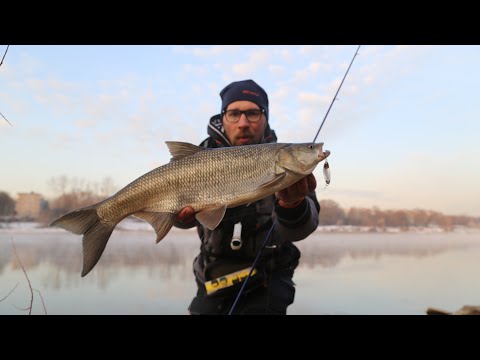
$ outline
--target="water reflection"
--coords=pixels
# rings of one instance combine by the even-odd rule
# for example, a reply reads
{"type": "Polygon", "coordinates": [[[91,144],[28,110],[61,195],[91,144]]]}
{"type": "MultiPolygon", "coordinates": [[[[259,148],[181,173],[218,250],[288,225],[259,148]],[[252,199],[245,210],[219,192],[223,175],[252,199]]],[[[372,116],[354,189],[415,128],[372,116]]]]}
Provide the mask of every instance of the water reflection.
{"type": "Polygon", "coordinates": [[[424,258],[445,252],[454,249],[480,248],[480,234],[474,233],[426,233],[422,234],[412,233],[398,233],[394,234],[382,233],[369,234],[361,233],[356,234],[348,233],[329,234],[316,232],[308,240],[297,243],[302,252],[301,266],[312,268],[317,266],[326,267],[335,267],[345,258],[360,259],[371,258],[378,259],[388,255],[424,258]]]}
{"type": "Polygon", "coordinates": [[[169,280],[174,276],[183,279],[192,278],[192,263],[199,247],[199,241],[196,234],[192,231],[180,231],[167,240],[155,245],[155,237],[153,232],[114,231],[98,264],[86,277],[80,278],[82,266],[82,256],[81,237],[62,231],[38,231],[16,234],[0,233],[0,277],[5,271],[21,269],[15,257],[11,243],[13,238],[19,256],[26,269],[33,272],[44,263],[46,273],[45,280],[48,287],[58,288],[76,286],[79,281],[86,282],[95,281],[100,288],[105,288],[109,281],[115,280],[120,274],[120,270],[127,270],[131,272],[146,269],[146,275],[150,278],[160,278],[169,280]]]}
{"type": "MultiPolygon", "coordinates": [[[[34,287],[41,290],[50,313],[67,314],[107,314],[111,313],[154,314],[184,314],[195,291],[192,262],[198,251],[199,241],[195,231],[184,231],[175,229],[160,243],[156,245],[154,231],[114,231],[104,253],[96,267],[84,278],[80,277],[82,262],[81,237],[59,229],[15,231],[0,230],[0,299],[19,282],[19,287],[7,301],[0,303],[0,314],[19,314],[11,305],[24,306],[29,297],[25,279],[13,252],[11,241],[13,239],[22,262],[28,273],[34,287]]],[[[430,303],[438,298],[445,297],[444,293],[436,290],[444,285],[439,280],[436,284],[437,288],[424,285],[414,289],[417,293],[411,293],[414,282],[399,278],[399,274],[405,273],[405,267],[418,270],[419,277],[426,272],[422,266],[433,268],[439,278],[449,279],[457,284],[462,282],[457,278],[452,278],[452,267],[456,277],[470,277],[480,271],[479,266],[471,265],[463,268],[457,264],[467,257],[457,253],[480,254],[480,240],[478,234],[338,234],[317,232],[305,241],[297,243],[302,252],[302,259],[294,279],[298,284],[297,297],[290,313],[422,313],[423,304],[413,306],[414,300],[387,306],[381,304],[396,298],[402,299],[422,296],[421,291],[433,292],[437,297],[426,300],[425,306],[436,306],[450,309],[451,302],[430,303]],[[375,306],[352,307],[359,295],[367,293],[369,299],[377,299],[375,306]],[[391,279],[397,279],[395,291],[385,294],[391,279]],[[449,261],[455,261],[446,270],[443,265],[449,261]],[[451,257],[453,252],[457,252],[455,260],[451,257]],[[365,282],[374,276],[374,281],[365,282]],[[346,288],[351,292],[347,297],[346,288]],[[383,310],[377,311],[378,305],[383,310]]],[[[458,308],[466,304],[463,299],[458,299],[458,308]]],[[[468,289],[470,283],[464,282],[464,288],[468,289]]],[[[37,313],[43,313],[37,303],[37,313]]],[[[435,282],[434,278],[429,278],[428,282],[435,282]]]]}

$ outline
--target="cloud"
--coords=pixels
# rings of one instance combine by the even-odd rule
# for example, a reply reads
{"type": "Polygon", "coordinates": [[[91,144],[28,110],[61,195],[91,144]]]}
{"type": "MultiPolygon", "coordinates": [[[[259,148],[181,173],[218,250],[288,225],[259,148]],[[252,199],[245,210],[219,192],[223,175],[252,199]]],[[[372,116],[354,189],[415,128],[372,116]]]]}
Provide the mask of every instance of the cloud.
{"type": "Polygon", "coordinates": [[[62,150],[66,149],[64,148],[70,148],[77,147],[80,145],[78,144],[82,142],[82,137],[79,135],[73,135],[70,133],[60,133],[62,134],[58,134],[54,137],[49,138],[50,142],[51,140],[51,145],[55,148],[59,148],[62,150]]]}
{"type": "Polygon", "coordinates": [[[190,46],[172,46],[172,53],[177,54],[189,56],[205,59],[209,59],[222,56],[227,55],[231,56],[237,54],[241,50],[241,46],[235,45],[224,45],[220,46],[208,46],[204,47],[190,46]]]}
{"type": "Polygon", "coordinates": [[[42,138],[48,136],[48,132],[50,132],[44,127],[34,126],[36,127],[29,128],[27,133],[30,138],[35,139],[42,138]]]}
{"type": "Polygon", "coordinates": [[[305,55],[311,54],[315,49],[317,47],[314,45],[303,45],[305,46],[300,46],[299,50],[300,54],[305,55]]]}
{"type": "Polygon", "coordinates": [[[249,58],[249,61],[252,62],[264,63],[265,62],[271,57],[271,51],[264,49],[260,49],[262,50],[255,50],[251,51],[249,58]]]}
{"type": "Polygon", "coordinates": [[[273,75],[278,76],[284,75],[286,70],[285,71],[285,67],[280,65],[275,65],[273,64],[268,66],[268,69],[273,75]]]}
{"type": "Polygon", "coordinates": [[[241,76],[248,76],[256,70],[257,65],[252,63],[245,63],[241,64],[235,64],[232,66],[232,70],[234,74],[241,76]]]}
{"type": "Polygon", "coordinates": [[[64,92],[75,90],[79,90],[80,89],[80,85],[72,82],[69,82],[61,81],[55,78],[51,77],[45,80],[45,88],[46,88],[57,91],[64,92]]]}
{"type": "Polygon", "coordinates": [[[41,70],[45,67],[43,63],[39,60],[27,54],[22,51],[20,55],[20,59],[18,63],[14,63],[10,60],[6,62],[10,54],[10,50],[5,59],[5,63],[1,66],[3,71],[3,66],[10,67],[8,68],[12,70],[6,75],[10,74],[14,77],[23,79],[31,76],[41,70]]]}
{"type": "Polygon", "coordinates": [[[313,62],[308,65],[307,70],[308,71],[312,74],[316,74],[321,71],[331,71],[333,67],[331,64],[329,64],[318,62],[313,62]]]}
{"type": "Polygon", "coordinates": [[[207,66],[190,64],[184,64],[182,67],[182,71],[186,73],[188,75],[203,76],[208,75],[209,71],[207,66]]]}
{"type": "Polygon", "coordinates": [[[308,57],[318,59],[326,59],[335,55],[344,50],[348,46],[342,45],[304,45],[296,48],[297,56],[308,58],[308,57]]]}
{"type": "Polygon", "coordinates": [[[279,103],[289,95],[289,86],[285,85],[280,85],[275,91],[271,93],[271,96],[270,96],[273,101],[273,102],[277,102],[279,103]]]}
{"type": "Polygon", "coordinates": [[[315,77],[321,73],[328,72],[329,72],[333,69],[333,65],[321,62],[311,62],[307,67],[301,70],[296,71],[295,73],[294,80],[296,82],[303,82],[307,80],[309,80],[315,77]]]}
{"type": "Polygon", "coordinates": [[[26,80],[25,78],[24,84],[26,85],[27,89],[36,92],[42,92],[46,90],[45,82],[37,78],[27,78],[26,80]]]}
{"type": "Polygon", "coordinates": [[[206,119],[213,115],[215,112],[219,112],[220,106],[216,106],[210,102],[201,102],[197,108],[198,113],[200,118],[204,118],[206,119]]]}
{"type": "Polygon", "coordinates": [[[318,106],[322,106],[328,104],[331,100],[331,98],[325,95],[321,95],[317,93],[305,92],[300,92],[298,95],[298,101],[302,104],[318,107],[318,106]]]}
{"type": "Polygon", "coordinates": [[[304,108],[298,111],[299,115],[298,114],[299,124],[304,128],[306,128],[315,129],[318,121],[321,116],[318,111],[312,108],[304,108]]]}
{"type": "Polygon", "coordinates": [[[20,118],[30,107],[30,103],[19,97],[13,92],[0,92],[0,99],[2,103],[2,107],[0,110],[7,119],[12,122],[16,119],[20,118]]]}
{"type": "Polygon", "coordinates": [[[87,128],[91,128],[95,126],[96,125],[96,121],[92,119],[78,119],[80,120],[75,120],[74,122],[77,127],[83,129],[87,128]]]}
{"type": "MultiPolygon", "coordinates": [[[[88,171],[93,177],[105,161],[116,160],[110,165],[119,167],[119,177],[132,172],[138,164],[165,163],[162,159],[169,156],[163,140],[180,140],[198,143],[206,137],[206,127],[209,117],[218,112],[220,105],[219,91],[230,81],[251,77],[259,80],[269,93],[272,125],[281,141],[303,142],[312,140],[339,85],[356,47],[351,46],[260,46],[250,47],[200,46],[158,47],[165,57],[165,67],[155,64],[154,70],[131,67],[115,64],[106,73],[87,73],[81,76],[72,68],[49,68],[52,58],[42,58],[43,63],[27,56],[22,59],[25,69],[8,54],[0,75],[6,80],[0,90],[1,111],[13,123],[14,129],[0,118],[0,132],[4,147],[14,144],[24,144],[12,164],[32,163],[39,164],[39,159],[50,159],[75,154],[99,168],[84,170],[77,162],[74,171],[88,171]]],[[[387,207],[417,205],[449,209],[464,207],[480,209],[473,201],[478,200],[476,160],[478,151],[474,141],[469,142],[462,136],[462,145],[476,155],[466,160],[467,149],[456,153],[454,159],[443,159],[444,146],[458,150],[459,144],[448,142],[455,136],[449,131],[449,138],[442,137],[440,124],[438,103],[453,113],[453,105],[461,98],[451,93],[452,79],[444,86],[439,86],[446,71],[459,69],[454,60],[472,62],[468,55],[455,57],[459,48],[416,46],[369,46],[363,46],[348,75],[318,140],[327,142],[332,153],[333,183],[326,189],[340,199],[364,206],[376,203],[387,207]],[[402,136],[396,133],[395,120],[397,113],[411,129],[405,141],[412,147],[413,132],[425,125],[424,115],[431,115],[435,142],[427,139],[419,146],[431,146],[438,159],[414,154],[405,164],[397,160],[402,136]],[[426,91],[408,110],[399,106],[412,98],[410,90],[439,70],[437,87],[426,91]],[[381,147],[382,151],[362,161],[355,159],[358,150],[349,151],[360,138],[381,147]],[[443,98],[432,97],[441,89],[443,98]]],[[[463,121],[468,108],[458,103],[464,114],[457,113],[457,121],[463,121]]],[[[58,57],[53,47],[51,51],[37,51],[40,55],[58,57]]],[[[471,108],[470,122],[474,123],[478,108],[471,108]]],[[[469,80],[474,90],[475,79],[470,71],[469,80]]],[[[52,169],[59,166],[58,159],[50,164],[52,169]]],[[[320,167],[318,174],[320,184],[322,175],[320,167]]],[[[85,59],[78,58],[80,67],[85,59]]],[[[467,55],[476,50],[469,48],[467,55]]]]}
{"type": "Polygon", "coordinates": [[[252,50],[249,55],[247,62],[238,64],[233,64],[231,68],[234,74],[240,76],[250,76],[254,73],[256,69],[262,66],[270,59],[272,55],[271,51],[264,49],[258,50],[252,50]]]}
{"type": "Polygon", "coordinates": [[[283,48],[277,51],[277,52],[281,59],[282,59],[288,62],[289,60],[290,62],[293,58],[293,56],[290,50],[286,48],[283,48]]]}

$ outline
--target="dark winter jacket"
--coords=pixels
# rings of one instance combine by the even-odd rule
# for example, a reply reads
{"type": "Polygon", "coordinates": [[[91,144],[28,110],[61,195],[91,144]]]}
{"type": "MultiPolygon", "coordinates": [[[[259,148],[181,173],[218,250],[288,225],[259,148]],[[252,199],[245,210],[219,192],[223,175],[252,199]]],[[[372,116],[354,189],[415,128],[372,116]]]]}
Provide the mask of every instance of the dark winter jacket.
{"type": "MultiPolygon", "coordinates": [[[[316,198],[315,192],[311,192],[300,205],[294,208],[284,208],[280,206],[274,195],[268,197],[251,204],[228,209],[224,218],[217,228],[210,230],[195,221],[187,225],[176,222],[175,226],[181,228],[188,228],[196,226],[201,242],[200,253],[194,261],[194,271],[197,281],[202,284],[223,275],[251,266],[274,219],[276,223],[268,247],[263,250],[261,261],[261,265],[275,271],[284,271],[292,274],[298,263],[300,252],[293,242],[304,239],[318,227],[320,206],[316,198]],[[238,249],[231,244],[234,227],[237,223],[241,223],[241,247],[238,249]]],[[[205,147],[212,148],[231,146],[224,133],[220,115],[216,115],[210,119],[208,130],[210,136],[200,144],[205,147]]],[[[267,125],[263,139],[263,143],[276,142],[275,132],[267,125]]]]}

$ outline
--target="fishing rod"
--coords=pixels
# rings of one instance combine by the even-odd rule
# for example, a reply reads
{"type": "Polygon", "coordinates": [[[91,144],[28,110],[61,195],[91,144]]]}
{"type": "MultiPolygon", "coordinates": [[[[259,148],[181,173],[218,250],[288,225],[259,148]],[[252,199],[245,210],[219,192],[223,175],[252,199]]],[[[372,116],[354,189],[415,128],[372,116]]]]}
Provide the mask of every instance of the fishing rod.
{"type": "Polygon", "coordinates": [[[320,126],[313,140],[313,144],[314,143],[318,136],[330,111],[332,107],[334,102],[337,98],[337,96],[340,90],[349,71],[355,59],[355,58],[358,54],[359,48],[360,50],[361,45],[359,45],[350,63],[344,76],[330,105],[320,126]]]}
{"type": "MultiPolygon", "coordinates": [[[[248,281],[251,277],[256,265],[259,260],[262,253],[267,244],[276,222],[274,220],[252,265],[248,274],[240,289],[234,302],[228,314],[231,316],[241,296],[248,281]]],[[[359,45],[351,61],[331,103],[319,128],[316,134],[312,143],[314,143],[317,138],[334,103],[348,73],[355,59],[361,46],[359,45]]],[[[324,168],[324,175],[327,186],[330,182],[330,176],[329,165],[326,159],[325,161],[324,168]]]]}
{"type": "MultiPolygon", "coordinates": [[[[329,113],[331,108],[332,108],[334,101],[337,100],[337,96],[349,71],[356,57],[361,46],[362,45],[359,45],[352,59],[342,80],[332,101],[318,130],[316,134],[312,143],[314,143],[318,136],[329,113]]],[[[325,188],[329,185],[331,180],[331,176],[329,164],[327,159],[326,158],[324,164],[323,168],[323,172],[325,183],[325,188]]]]}

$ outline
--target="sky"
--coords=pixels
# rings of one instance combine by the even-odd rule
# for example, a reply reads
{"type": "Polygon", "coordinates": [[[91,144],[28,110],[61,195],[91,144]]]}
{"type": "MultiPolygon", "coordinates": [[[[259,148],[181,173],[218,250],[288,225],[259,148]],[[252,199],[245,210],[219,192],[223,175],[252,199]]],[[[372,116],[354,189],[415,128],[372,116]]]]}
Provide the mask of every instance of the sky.
{"type": "MultiPolygon", "coordinates": [[[[210,117],[220,112],[220,91],[232,81],[253,79],[267,91],[269,98],[270,126],[275,130],[280,142],[312,142],[358,45],[294,46],[268,45],[215,46],[181,45],[123,46],[81,45],[28,46],[12,45],[0,69],[0,111],[13,126],[0,118],[0,191],[5,191],[15,198],[19,192],[37,192],[48,198],[54,196],[49,180],[63,176],[83,182],[99,183],[110,177],[118,190],[145,173],[169,162],[170,155],[164,141],[184,141],[198,144],[207,137],[207,124],[210,117]]],[[[480,69],[480,46],[383,46],[363,45],[328,116],[317,141],[330,151],[331,184],[325,188],[321,163],[314,172],[318,182],[317,198],[335,200],[342,208],[375,206],[381,209],[429,209],[453,215],[480,216],[480,69]]],[[[4,54],[7,45],[0,45],[0,57],[4,54]]]]}

